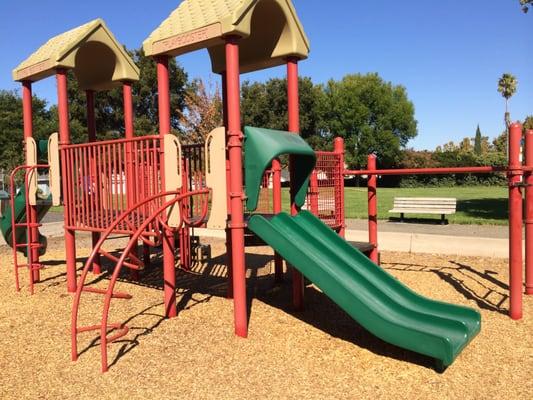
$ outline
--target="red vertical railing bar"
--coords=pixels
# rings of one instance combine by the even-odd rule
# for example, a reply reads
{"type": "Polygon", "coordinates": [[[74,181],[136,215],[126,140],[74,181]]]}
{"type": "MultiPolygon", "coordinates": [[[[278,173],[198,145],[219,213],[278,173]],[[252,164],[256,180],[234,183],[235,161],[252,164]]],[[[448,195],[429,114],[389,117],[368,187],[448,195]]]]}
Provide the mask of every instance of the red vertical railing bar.
{"type": "Polygon", "coordinates": [[[230,211],[231,215],[229,227],[231,231],[232,280],[233,286],[235,334],[241,337],[246,337],[248,333],[248,320],[246,296],[246,279],[244,233],[244,200],[242,172],[242,145],[243,135],[241,131],[240,110],[240,74],[238,37],[227,37],[225,45],[226,69],[228,140],[227,142],[230,168],[230,186],[229,195],[231,204],[230,211]]]}
{"type": "Polygon", "coordinates": [[[313,214],[318,217],[319,215],[319,193],[318,176],[318,172],[316,168],[312,172],[310,177],[309,190],[309,211],[313,214]]]}
{"type": "Polygon", "coordinates": [[[522,318],[522,286],[523,282],[522,277],[522,194],[520,185],[521,181],[522,173],[520,161],[520,150],[522,131],[522,126],[518,123],[514,123],[509,128],[509,155],[508,168],[509,190],[509,249],[510,301],[509,314],[511,318],[516,320],[522,318]]]}
{"type": "MultiPolygon", "coordinates": [[[[299,119],[298,67],[298,60],[295,58],[289,58],[287,61],[287,86],[288,108],[288,130],[298,135],[300,130],[299,119]]],[[[304,280],[302,274],[294,268],[292,268],[293,290],[293,305],[295,309],[299,310],[303,309],[304,295],[304,280]]],[[[295,215],[298,211],[297,207],[294,201],[295,195],[294,181],[293,177],[294,173],[294,164],[289,156],[290,182],[291,214],[295,215]]]]}
{"type": "MultiPolygon", "coordinates": [[[[529,295],[533,294],[533,171],[528,171],[525,175],[525,181],[526,187],[525,192],[525,222],[526,226],[525,245],[525,294],[529,295]]],[[[533,167],[533,130],[530,129],[525,132],[525,165],[530,168],[533,167]]]]}
{"type": "MultiPolygon", "coordinates": [[[[58,98],[58,109],[59,131],[60,141],[62,146],[70,144],[68,100],[67,79],[66,69],[57,69],[56,75],[58,98]]],[[[65,235],[66,260],[67,280],[67,288],[69,292],[76,292],[76,261],[75,238],[75,234],[74,230],[65,228],[65,235]]],[[[64,177],[72,166],[65,163],[66,159],[62,157],[62,174],[64,177]]],[[[64,216],[65,226],[69,221],[69,215],[70,211],[67,206],[64,211],[64,216]]],[[[64,178],[62,181],[64,195],[68,189],[64,178]]]]}
{"type": "Polygon", "coordinates": [[[338,224],[340,224],[339,235],[344,238],[346,225],[345,218],[344,189],[344,156],[345,152],[344,147],[344,141],[342,137],[338,137],[334,139],[334,152],[336,156],[338,165],[337,168],[336,177],[339,181],[335,185],[336,190],[338,191],[338,195],[336,197],[336,216],[338,224]]]}
{"type": "MultiPolygon", "coordinates": [[[[88,136],[89,142],[96,142],[96,126],[95,115],[94,90],[87,90],[86,93],[87,120],[88,136]]],[[[101,263],[100,256],[99,254],[95,257],[95,261],[92,266],[93,273],[98,274],[101,272],[101,263]]],[[[97,187],[98,183],[96,175],[94,185],[96,190],[93,196],[94,198],[95,206],[101,204],[100,199],[97,194],[99,192],[97,187]]],[[[92,240],[92,246],[95,247],[100,237],[100,232],[91,232],[92,240]]],[[[97,155],[92,154],[91,163],[91,171],[96,168],[96,160],[98,160],[97,155]]],[[[93,221],[93,226],[99,226],[98,222],[93,221]]],[[[93,215],[98,215],[102,215],[98,212],[94,212],[93,215]]]]}
{"type": "Polygon", "coordinates": [[[102,182],[101,180],[103,175],[102,172],[102,147],[98,145],[97,152],[97,170],[96,170],[98,178],[97,177],[98,204],[98,213],[99,217],[98,222],[98,228],[102,229],[105,225],[104,218],[104,205],[102,189],[102,182]]]}
{"type": "MultiPolygon", "coordinates": [[[[377,176],[374,174],[370,174],[367,181],[368,191],[368,227],[369,241],[372,246],[372,249],[369,255],[370,260],[377,264],[378,262],[378,249],[377,226],[377,176]]],[[[367,161],[367,169],[371,171],[376,169],[376,156],[373,154],[369,154],[367,161]]]]}

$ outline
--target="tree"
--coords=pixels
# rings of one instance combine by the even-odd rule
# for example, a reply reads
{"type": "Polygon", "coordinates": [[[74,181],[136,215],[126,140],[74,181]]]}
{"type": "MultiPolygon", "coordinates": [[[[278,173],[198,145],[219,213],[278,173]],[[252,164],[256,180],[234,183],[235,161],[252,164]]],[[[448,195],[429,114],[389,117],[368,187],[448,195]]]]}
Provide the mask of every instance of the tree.
{"type": "Polygon", "coordinates": [[[206,89],[205,85],[201,79],[196,79],[191,82],[185,95],[184,104],[184,111],[180,113],[179,119],[182,136],[186,142],[193,143],[203,142],[211,131],[215,128],[223,125],[222,108],[222,101],[218,85],[210,94],[206,89]]]}
{"type": "MultiPolygon", "coordinates": [[[[0,169],[12,170],[15,166],[24,164],[22,100],[16,91],[10,91],[0,90],[0,133],[0,169]]],[[[35,140],[47,139],[49,135],[57,130],[57,126],[49,110],[48,111],[46,101],[35,96],[32,98],[33,118],[33,136],[35,140]]]]}
{"type": "Polygon", "coordinates": [[[525,133],[526,130],[533,130],[533,115],[530,115],[526,117],[523,123],[523,127],[525,133]]]}
{"type": "MultiPolygon", "coordinates": [[[[283,130],[288,130],[287,85],[286,79],[273,78],[264,83],[244,81],[242,85],[242,120],[244,125],[283,130]]],[[[309,77],[299,77],[300,119],[300,135],[313,146],[320,147],[323,141],[318,134],[319,112],[319,103],[322,92],[320,87],[313,84],[309,77]]]]}
{"type": "Polygon", "coordinates": [[[533,7],[533,0],[520,0],[520,4],[522,7],[523,12],[526,13],[528,12],[530,7],[533,7]]]}
{"type": "Polygon", "coordinates": [[[480,129],[479,124],[478,125],[476,131],[474,142],[474,153],[477,155],[481,155],[482,153],[482,137],[480,129]]]}
{"type": "Polygon", "coordinates": [[[405,147],[409,140],[417,136],[417,122],[414,117],[414,104],[408,99],[406,89],[402,86],[386,82],[376,73],[364,75],[360,74],[348,75],[339,81],[330,80],[323,88],[324,93],[321,103],[321,117],[320,128],[323,136],[328,137],[340,136],[344,137],[346,146],[346,161],[352,167],[361,167],[366,165],[368,153],[376,153],[382,167],[389,167],[397,164],[401,158],[401,149],[405,147]]]}
{"type": "Polygon", "coordinates": [[[508,108],[509,99],[514,95],[517,89],[517,82],[516,77],[509,73],[504,73],[498,82],[498,90],[505,99],[505,122],[506,126],[510,126],[510,116],[508,108]]]}

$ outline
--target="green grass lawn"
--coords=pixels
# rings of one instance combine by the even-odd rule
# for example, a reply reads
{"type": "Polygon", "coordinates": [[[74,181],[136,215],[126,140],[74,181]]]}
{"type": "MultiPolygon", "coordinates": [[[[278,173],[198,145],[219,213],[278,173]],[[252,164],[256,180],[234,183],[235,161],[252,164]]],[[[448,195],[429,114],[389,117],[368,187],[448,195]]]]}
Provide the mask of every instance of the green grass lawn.
{"type": "MultiPolygon", "coordinates": [[[[392,209],[394,197],[452,197],[457,198],[457,212],[447,217],[450,223],[463,224],[475,224],[508,225],[508,190],[504,187],[495,187],[473,186],[471,187],[440,187],[418,188],[378,188],[377,200],[378,204],[378,219],[399,218],[399,214],[389,214],[388,210],[392,209]]],[[[348,187],[345,191],[345,208],[346,218],[363,219],[367,218],[367,189],[348,187]]],[[[405,218],[425,218],[440,219],[440,215],[405,214],[405,218]]],[[[287,211],[289,200],[288,191],[284,187],[283,198],[283,206],[287,211]]]]}
{"type": "MultiPolygon", "coordinates": [[[[463,224],[477,224],[508,225],[508,214],[507,187],[493,187],[473,186],[471,187],[441,187],[419,188],[378,188],[378,219],[387,219],[391,217],[399,218],[399,214],[389,214],[388,210],[392,209],[394,197],[454,197],[458,200],[456,213],[447,217],[450,223],[463,224]]],[[[367,218],[367,189],[348,187],[345,191],[345,208],[346,218],[361,219],[367,218]]],[[[282,197],[284,211],[289,211],[289,193],[287,188],[283,188],[282,197]]],[[[405,214],[405,218],[426,218],[439,219],[440,215],[405,214]]],[[[63,207],[52,207],[51,212],[63,212],[63,207]]]]}

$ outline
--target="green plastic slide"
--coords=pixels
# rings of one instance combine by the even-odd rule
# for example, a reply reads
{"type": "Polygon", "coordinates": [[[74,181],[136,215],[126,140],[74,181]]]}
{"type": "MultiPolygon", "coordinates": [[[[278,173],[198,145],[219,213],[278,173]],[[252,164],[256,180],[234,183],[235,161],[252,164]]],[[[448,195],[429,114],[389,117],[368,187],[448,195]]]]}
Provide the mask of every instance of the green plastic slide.
{"type": "MultiPolygon", "coordinates": [[[[0,217],[0,230],[6,242],[10,246],[12,246],[12,224],[10,200],[2,200],[7,203],[4,208],[4,211],[0,217]]],[[[14,202],[15,214],[15,223],[26,222],[26,204],[24,187],[15,196],[14,202]]],[[[37,200],[37,221],[39,222],[50,208],[52,204],[50,200],[37,200]]],[[[27,243],[26,229],[22,227],[16,228],[16,239],[17,243],[27,243]]],[[[47,241],[45,236],[39,234],[39,242],[42,246],[39,250],[40,255],[44,254],[46,250],[47,241]]],[[[26,247],[20,249],[20,251],[26,254],[26,247]]]]}
{"type": "Polygon", "coordinates": [[[362,326],[370,332],[383,340],[406,349],[429,356],[437,360],[437,368],[442,369],[450,365],[462,350],[476,335],[480,330],[480,314],[472,309],[429,299],[415,293],[387,272],[372,262],[309,212],[301,211],[297,216],[291,216],[285,213],[280,213],[269,219],[259,215],[252,216],[248,223],[248,227],[312,282],[362,326]]]}

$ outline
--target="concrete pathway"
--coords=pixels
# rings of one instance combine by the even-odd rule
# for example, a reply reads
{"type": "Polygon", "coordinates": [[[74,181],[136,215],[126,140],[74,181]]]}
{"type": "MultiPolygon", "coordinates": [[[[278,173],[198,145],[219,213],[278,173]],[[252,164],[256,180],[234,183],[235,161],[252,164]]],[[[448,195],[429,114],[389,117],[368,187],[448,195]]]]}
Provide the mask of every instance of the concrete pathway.
{"type": "MultiPolygon", "coordinates": [[[[475,256],[502,258],[508,257],[508,228],[504,226],[450,225],[404,223],[384,221],[378,221],[378,246],[380,250],[388,251],[475,256]]],[[[49,237],[56,237],[63,236],[63,215],[59,213],[48,213],[43,220],[44,224],[41,229],[42,234],[49,237]]],[[[368,242],[367,220],[347,220],[346,240],[368,242]]],[[[200,236],[215,237],[225,239],[225,231],[220,231],[197,228],[194,233],[200,236]]],[[[5,241],[0,236],[0,245],[4,245],[5,241]]]]}

